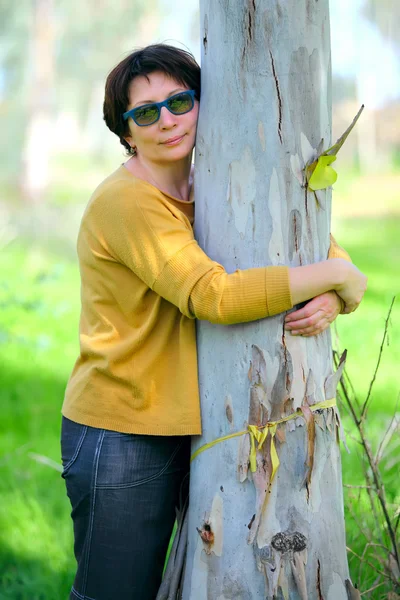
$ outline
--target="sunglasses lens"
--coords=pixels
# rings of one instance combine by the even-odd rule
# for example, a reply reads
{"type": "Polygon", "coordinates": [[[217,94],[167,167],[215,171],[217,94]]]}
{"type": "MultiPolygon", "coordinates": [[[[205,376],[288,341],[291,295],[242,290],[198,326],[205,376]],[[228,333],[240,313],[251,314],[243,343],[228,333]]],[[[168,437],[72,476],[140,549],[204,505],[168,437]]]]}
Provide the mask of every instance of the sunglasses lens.
{"type": "Polygon", "coordinates": [[[159,114],[159,110],[157,106],[153,105],[150,105],[145,107],[137,109],[134,114],[134,118],[135,122],[139,125],[149,125],[157,121],[159,114]]]}
{"type": "Polygon", "coordinates": [[[187,93],[182,93],[174,96],[168,101],[168,107],[170,111],[174,114],[182,114],[189,111],[193,108],[194,103],[191,95],[187,93]]]}

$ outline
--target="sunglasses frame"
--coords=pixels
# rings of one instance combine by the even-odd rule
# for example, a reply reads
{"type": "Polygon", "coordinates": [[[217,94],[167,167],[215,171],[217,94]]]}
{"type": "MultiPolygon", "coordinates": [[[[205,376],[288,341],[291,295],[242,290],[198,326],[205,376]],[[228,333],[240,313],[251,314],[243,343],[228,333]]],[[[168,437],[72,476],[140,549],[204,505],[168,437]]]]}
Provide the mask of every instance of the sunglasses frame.
{"type": "Polygon", "coordinates": [[[151,125],[155,123],[160,119],[162,106],[165,106],[172,114],[177,115],[183,115],[192,110],[194,106],[195,94],[195,90],[186,90],[171,96],[165,100],[161,102],[156,102],[143,105],[134,108],[124,113],[123,114],[123,119],[126,120],[132,118],[136,125],[140,127],[143,127],[151,125]],[[171,109],[168,105],[169,102],[176,97],[183,94],[188,94],[192,100],[192,104],[190,108],[186,111],[177,113],[171,110],[171,109]],[[158,116],[155,120],[150,123],[146,124],[141,124],[136,121],[135,115],[136,111],[142,110],[147,107],[156,107],[158,110],[158,116]]]}

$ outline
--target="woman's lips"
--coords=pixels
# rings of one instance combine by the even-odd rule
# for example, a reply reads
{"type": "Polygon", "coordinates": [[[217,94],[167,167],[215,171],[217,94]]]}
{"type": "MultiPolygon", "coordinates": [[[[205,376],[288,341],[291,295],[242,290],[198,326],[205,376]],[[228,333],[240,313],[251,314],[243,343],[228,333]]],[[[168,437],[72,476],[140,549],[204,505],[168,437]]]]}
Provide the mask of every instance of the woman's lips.
{"type": "Polygon", "coordinates": [[[177,145],[185,136],[185,134],[181,135],[183,136],[179,136],[172,138],[171,138],[165,142],[161,143],[164,145],[170,146],[177,145]]]}

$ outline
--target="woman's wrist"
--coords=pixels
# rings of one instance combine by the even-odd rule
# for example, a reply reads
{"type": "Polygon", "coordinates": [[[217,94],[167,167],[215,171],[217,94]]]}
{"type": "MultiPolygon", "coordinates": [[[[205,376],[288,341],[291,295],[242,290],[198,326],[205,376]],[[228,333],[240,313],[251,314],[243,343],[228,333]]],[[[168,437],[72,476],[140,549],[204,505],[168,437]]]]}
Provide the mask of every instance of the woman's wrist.
{"type": "Polygon", "coordinates": [[[337,258],[339,259],[332,259],[304,266],[289,268],[289,279],[290,287],[293,303],[295,305],[331,290],[336,291],[341,290],[346,280],[346,260],[337,258]]]}
{"type": "Polygon", "coordinates": [[[335,258],[327,260],[327,267],[330,271],[330,276],[331,274],[333,284],[331,289],[337,291],[342,289],[346,281],[346,271],[348,268],[349,263],[345,260],[340,258],[335,258]]]}
{"type": "Polygon", "coordinates": [[[338,301],[339,299],[340,306],[340,310],[339,314],[345,314],[346,305],[342,298],[338,295],[337,294],[338,301]]]}

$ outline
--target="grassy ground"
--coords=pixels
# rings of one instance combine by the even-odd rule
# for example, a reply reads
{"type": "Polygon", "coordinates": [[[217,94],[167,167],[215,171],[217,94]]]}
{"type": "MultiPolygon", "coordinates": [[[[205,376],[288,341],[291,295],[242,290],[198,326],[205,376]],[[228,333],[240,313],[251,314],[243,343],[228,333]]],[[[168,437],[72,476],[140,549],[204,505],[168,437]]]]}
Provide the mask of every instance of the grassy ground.
{"type": "MultiPolygon", "coordinates": [[[[0,404],[2,408],[0,426],[0,600],[62,600],[66,598],[74,572],[69,504],[58,468],[60,461],[59,443],[60,409],[66,381],[76,356],[79,307],[79,280],[77,266],[74,261],[30,247],[28,252],[19,242],[13,242],[0,255],[0,357],[1,371],[0,404]],[[39,462],[49,458],[50,464],[39,462]]],[[[400,256],[399,221],[392,217],[356,217],[341,219],[335,217],[333,230],[339,242],[348,249],[355,263],[369,275],[369,288],[361,308],[354,315],[339,317],[337,326],[341,348],[348,348],[348,369],[360,399],[365,395],[375,366],[387,311],[392,297],[398,289],[398,267],[400,256]]],[[[370,412],[368,429],[374,444],[379,439],[394,408],[399,387],[397,373],[400,356],[400,299],[393,312],[389,347],[385,347],[382,366],[375,385],[370,412]]],[[[363,483],[355,446],[350,440],[353,451],[351,455],[343,454],[343,477],[345,483],[363,483]]],[[[364,539],[349,514],[347,524],[348,545],[358,553],[362,552],[364,539]]],[[[395,467],[388,465],[386,491],[391,504],[399,503],[399,491],[393,472],[395,467]]],[[[351,560],[352,576],[358,578],[358,562],[351,560]]],[[[351,422],[345,417],[345,428],[351,429],[351,422]]],[[[361,520],[363,507],[361,502],[358,508],[361,520]]]]}

